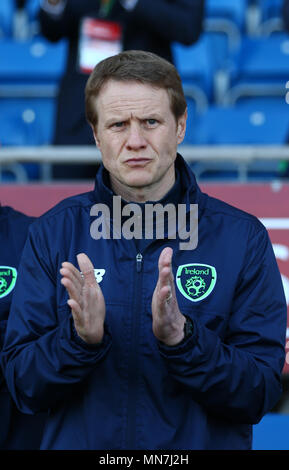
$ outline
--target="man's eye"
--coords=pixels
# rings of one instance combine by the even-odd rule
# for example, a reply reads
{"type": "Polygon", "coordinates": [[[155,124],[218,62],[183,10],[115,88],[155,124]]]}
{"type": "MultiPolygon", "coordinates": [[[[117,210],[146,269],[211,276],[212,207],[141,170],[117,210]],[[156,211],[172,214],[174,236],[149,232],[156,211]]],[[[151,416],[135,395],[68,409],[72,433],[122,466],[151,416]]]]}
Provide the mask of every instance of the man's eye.
{"type": "Polygon", "coordinates": [[[126,122],[124,121],[118,121],[120,122],[115,122],[110,125],[109,127],[113,130],[121,130],[125,128],[126,122]]]}
{"type": "Polygon", "coordinates": [[[153,126],[157,124],[157,120],[152,118],[151,119],[147,119],[147,124],[151,126],[153,126]]]}

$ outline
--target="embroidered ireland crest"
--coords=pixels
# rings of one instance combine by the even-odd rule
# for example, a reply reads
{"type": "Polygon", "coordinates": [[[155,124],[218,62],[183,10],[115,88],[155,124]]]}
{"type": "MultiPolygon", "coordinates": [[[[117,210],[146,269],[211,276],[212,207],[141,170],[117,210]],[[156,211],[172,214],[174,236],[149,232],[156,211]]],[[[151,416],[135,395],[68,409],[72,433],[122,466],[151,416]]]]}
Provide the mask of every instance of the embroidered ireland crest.
{"type": "Polygon", "coordinates": [[[193,263],[179,266],[177,271],[176,278],[176,283],[178,288],[182,295],[193,302],[197,302],[202,300],[210,294],[214,288],[216,283],[217,275],[215,267],[209,265],[203,264],[193,263]]]}
{"type": "Polygon", "coordinates": [[[7,266],[0,266],[0,299],[8,295],[13,289],[15,285],[17,276],[17,272],[16,268],[11,267],[7,266]]]}

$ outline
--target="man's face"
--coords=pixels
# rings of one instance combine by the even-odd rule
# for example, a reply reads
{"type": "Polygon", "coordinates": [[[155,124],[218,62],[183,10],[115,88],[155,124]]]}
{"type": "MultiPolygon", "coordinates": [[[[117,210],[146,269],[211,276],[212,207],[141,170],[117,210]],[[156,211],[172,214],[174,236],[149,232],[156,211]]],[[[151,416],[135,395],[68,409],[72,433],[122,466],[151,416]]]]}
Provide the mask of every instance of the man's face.
{"type": "Polygon", "coordinates": [[[177,145],[182,142],[185,133],[186,119],[186,112],[177,123],[170,107],[169,97],[166,90],[135,82],[122,82],[111,80],[102,87],[97,100],[98,124],[94,131],[95,141],[101,152],[104,166],[109,172],[113,189],[120,195],[130,195],[132,200],[157,200],[167,193],[174,183],[174,162],[176,157],[177,145]]]}

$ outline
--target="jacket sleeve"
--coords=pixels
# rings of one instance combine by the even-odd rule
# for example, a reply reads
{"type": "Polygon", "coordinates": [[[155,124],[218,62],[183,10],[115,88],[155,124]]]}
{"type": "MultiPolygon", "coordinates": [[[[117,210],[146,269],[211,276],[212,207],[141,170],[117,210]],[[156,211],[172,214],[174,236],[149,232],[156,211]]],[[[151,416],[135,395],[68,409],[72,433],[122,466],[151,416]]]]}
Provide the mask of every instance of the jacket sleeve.
{"type": "Polygon", "coordinates": [[[67,0],[63,11],[59,14],[53,14],[40,7],[38,18],[41,32],[49,41],[55,42],[62,38],[77,39],[79,32],[79,24],[81,18],[87,15],[97,15],[99,10],[100,2],[99,0],[67,0]]]}
{"type": "MultiPolygon", "coordinates": [[[[5,319],[0,319],[0,351],[1,351],[3,346],[5,334],[6,329],[7,325],[7,320],[5,319]]],[[[1,388],[5,382],[5,380],[1,368],[0,371],[0,390],[1,388]]]]}
{"type": "Polygon", "coordinates": [[[90,346],[79,339],[73,330],[72,315],[63,315],[63,319],[59,321],[57,313],[55,272],[56,268],[50,261],[45,245],[35,231],[29,235],[25,246],[18,273],[18,280],[13,297],[1,359],[8,388],[19,410],[28,414],[46,410],[56,404],[59,400],[63,400],[80,384],[105,356],[111,346],[111,338],[106,328],[102,344],[90,346]]]}
{"type": "Polygon", "coordinates": [[[240,275],[227,327],[227,331],[224,338],[220,338],[215,332],[194,320],[194,333],[182,345],[173,347],[159,346],[170,373],[177,381],[190,388],[193,398],[207,409],[211,413],[230,420],[252,424],[256,423],[275,405],[281,394],[281,374],[285,358],[285,341],[287,314],[287,308],[281,278],[271,244],[265,229],[260,231],[248,242],[247,253],[243,269],[240,275]]]}
{"type": "Polygon", "coordinates": [[[131,13],[136,19],[141,20],[142,24],[162,37],[170,41],[174,41],[189,45],[195,43],[199,38],[203,28],[204,8],[204,0],[178,0],[171,2],[164,0],[138,0],[136,7],[131,13]]]}

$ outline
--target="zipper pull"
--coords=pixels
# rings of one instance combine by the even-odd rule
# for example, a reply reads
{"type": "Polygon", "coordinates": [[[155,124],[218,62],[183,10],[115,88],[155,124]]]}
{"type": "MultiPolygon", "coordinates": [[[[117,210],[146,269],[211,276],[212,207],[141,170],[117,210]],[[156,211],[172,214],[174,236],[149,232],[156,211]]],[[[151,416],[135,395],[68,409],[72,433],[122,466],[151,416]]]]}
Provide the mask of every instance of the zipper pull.
{"type": "Polygon", "coordinates": [[[142,266],[142,262],[143,258],[142,254],[138,253],[136,256],[136,268],[137,272],[141,272],[142,266]]]}

